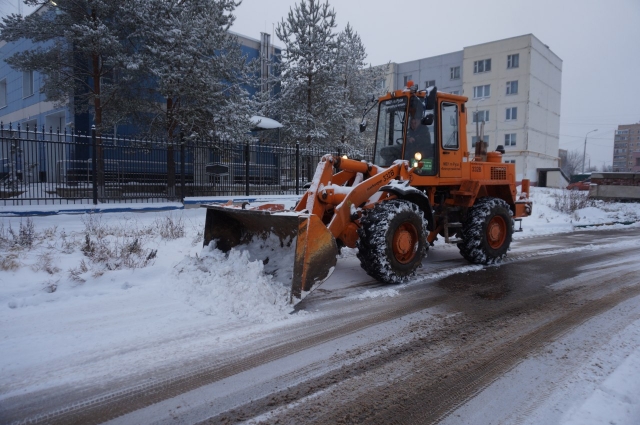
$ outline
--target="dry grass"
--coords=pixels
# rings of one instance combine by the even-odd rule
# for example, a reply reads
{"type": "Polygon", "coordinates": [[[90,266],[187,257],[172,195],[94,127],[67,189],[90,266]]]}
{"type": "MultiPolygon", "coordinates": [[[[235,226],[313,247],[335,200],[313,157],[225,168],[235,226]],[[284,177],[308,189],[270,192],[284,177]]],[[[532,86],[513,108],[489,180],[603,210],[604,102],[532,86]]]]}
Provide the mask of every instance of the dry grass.
{"type": "MultiPolygon", "coordinates": [[[[32,217],[21,220],[17,229],[0,221],[0,270],[11,271],[19,269],[22,265],[18,258],[22,258],[27,253],[32,252],[36,259],[30,266],[33,271],[44,271],[50,275],[57,275],[60,271],[58,255],[71,254],[80,250],[85,256],[78,266],[68,270],[68,277],[77,282],[85,282],[88,278],[100,276],[109,270],[132,269],[145,267],[153,262],[157,255],[157,250],[148,247],[149,243],[158,238],[172,240],[186,236],[185,225],[181,215],[176,216],[170,215],[157,219],[149,225],[141,225],[137,220],[129,218],[115,223],[104,220],[102,214],[89,214],[82,217],[84,228],[81,232],[68,233],[55,227],[37,232],[32,217]]],[[[58,283],[46,286],[53,293],[58,283]]]]}
{"type": "Polygon", "coordinates": [[[594,201],[588,198],[588,191],[569,190],[563,189],[562,191],[552,194],[552,197],[555,203],[550,207],[557,211],[570,214],[575,212],[577,210],[591,206],[594,206],[594,201]]]}
{"type": "Polygon", "coordinates": [[[166,217],[156,219],[154,223],[157,233],[164,239],[177,239],[185,236],[185,227],[184,222],[181,216],[177,218],[170,214],[166,217]]]}
{"type": "Polygon", "coordinates": [[[20,264],[18,261],[18,256],[12,253],[10,254],[0,256],[0,270],[5,271],[14,271],[20,268],[20,264]]]}
{"type": "Polygon", "coordinates": [[[54,260],[50,252],[46,252],[38,255],[37,262],[32,265],[31,267],[33,271],[44,271],[51,275],[53,275],[59,272],[60,268],[55,265],[54,260]]]}

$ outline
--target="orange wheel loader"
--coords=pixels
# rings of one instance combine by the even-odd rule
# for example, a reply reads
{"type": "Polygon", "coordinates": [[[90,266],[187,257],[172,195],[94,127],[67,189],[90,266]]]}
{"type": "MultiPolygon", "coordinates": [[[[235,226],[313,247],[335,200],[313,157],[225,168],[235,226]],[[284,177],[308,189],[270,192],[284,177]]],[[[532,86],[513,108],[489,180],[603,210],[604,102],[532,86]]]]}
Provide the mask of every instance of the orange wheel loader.
{"type": "MultiPolygon", "coordinates": [[[[309,188],[292,211],[287,211],[280,205],[265,205],[255,208],[226,205],[205,205],[207,211],[204,235],[204,246],[213,241],[220,250],[247,249],[253,259],[262,259],[267,272],[291,287],[291,302],[297,302],[330,276],[335,266],[340,247],[357,248],[362,268],[371,276],[384,283],[398,283],[407,280],[422,262],[430,245],[440,236],[448,243],[456,243],[462,256],[473,264],[488,264],[500,261],[507,253],[515,230],[515,222],[531,214],[532,206],[529,196],[529,181],[523,179],[521,193],[517,194],[515,164],[502,162],[503,147],[499,146],[493,152],[486,152],[486,145],[480,138],[473,153],[468,150],[466,131],[467,116],[466,97],[438,92],[434,86],[420,91],[410,81],[406,88],[388,93],[375,102],[378,112],[373,163],[326,155],[321,159],[309,188]]],[[[360,130],[367,127],[364,118],[360,130]]]]}

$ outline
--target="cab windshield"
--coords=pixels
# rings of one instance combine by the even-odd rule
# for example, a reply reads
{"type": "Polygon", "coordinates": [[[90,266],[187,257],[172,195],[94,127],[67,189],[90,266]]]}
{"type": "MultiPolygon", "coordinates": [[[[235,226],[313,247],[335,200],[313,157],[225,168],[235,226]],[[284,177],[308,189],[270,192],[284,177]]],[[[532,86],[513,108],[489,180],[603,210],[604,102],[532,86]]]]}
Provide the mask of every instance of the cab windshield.
{"type": "Polygon", "coordinates": [[[427,125],[423,125],[423,118],[431,111],[425,111],[422,100],[416,96],[412,95],[407,106],[407,97],[392,99],[381,102],[379,108],[379,117],[376,138],[375,164],[380,166],[387,167],[392,165],[394,161],[401,159],[407,160],[418,175],[433,175],[437,172],[435,164],[435,143],[433,120],[427,125]],[[407,140],[403,150],[404,134],[407,140]]]}
{"type": "Polygon", "coordinates": [[[402,98],[392,99],[381,102],[379,109],[379,115],[376,140],[375,164],[381,166],[388,167],[396,160],[401,158],[402,152],[403,134],[406,123],[406,112],[407,98],[402,98]]]}
{"type": "Polygon", "coordinates": [[[435,162],[435,148],[434,139],[433,114],[425,111],[423,101],[416,96],[412,96],[409,105],[409,115],[407,121],[406,141],[403,158],[408,161],[417,174],[422,175],[434,175],[436,171],[435,162]]]}

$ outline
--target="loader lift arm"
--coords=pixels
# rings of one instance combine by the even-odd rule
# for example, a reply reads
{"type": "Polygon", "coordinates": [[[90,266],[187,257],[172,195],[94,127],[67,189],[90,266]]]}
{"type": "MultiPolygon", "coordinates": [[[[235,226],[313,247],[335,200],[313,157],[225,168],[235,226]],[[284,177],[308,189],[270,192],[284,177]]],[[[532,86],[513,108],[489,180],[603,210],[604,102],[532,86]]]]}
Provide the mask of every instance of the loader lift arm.
{"type": "Polygon", "coordinates": [[[388,168],[379,167],[369,163],[329,155],[325,155],[318,166],[312,185],[298,204],[297,211],[306,211],[319,217],[330,217],[325,223],[329,231],[341,244],[354,248],[358,237],[356,232],[358,227],[356,223],[359,217],[356,212],[358,208],[366,207],[367,202],[371,200],[374,195],[379,194],[372,202],[379,202],[381,197],[387,197],[394,196],[389,192],[380,192],[381,188],[398,178],[408,179],[408,164],[403,161],[398,161],[388,168]],[[332,170],[334,166],[340,171],[334,175],[332,170]],[[357,178],[358,173],[362,174],[361,179],[357,178]],[[353,186],[347,185],[353,181],[353,186]]]}

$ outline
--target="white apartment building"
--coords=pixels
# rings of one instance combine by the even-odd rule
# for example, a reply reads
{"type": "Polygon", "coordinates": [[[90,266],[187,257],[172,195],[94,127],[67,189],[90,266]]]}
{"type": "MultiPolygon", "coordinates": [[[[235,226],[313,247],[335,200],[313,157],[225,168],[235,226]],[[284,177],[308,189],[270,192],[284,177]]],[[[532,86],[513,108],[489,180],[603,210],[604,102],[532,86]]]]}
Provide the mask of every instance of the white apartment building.
{"type": "Polygon", "coordinates": [[[472,150],[476,139],[476,120],[484,123],[484,139],[488,144],[489,150],[495,150],[499,144],[505,147],[504,161],[516,163],[517,181],[527,178],[534,184],[545,177],[539,174],[558,167],[561,93],[562,60],[532,34],[466,47],[461,51],[394,65],[387,78],[387,84],[394,81],[394,86],[387,86],[389,90],[401,88],[411,79],[422,88],[435,84],[439,91],[461,94],[468,97],[469,119],[467,126],[467,136],[472,150]]]}
{"type": "Polygon", "coordinates": [[[619,125],[614,137],[613,172],[640,172],[640,123],[635,124],[619,125]]]}

